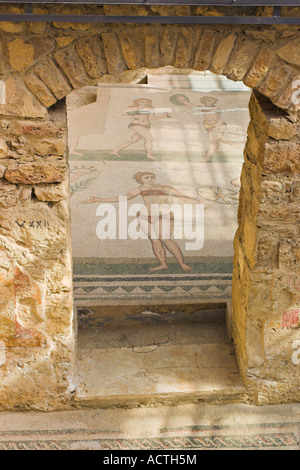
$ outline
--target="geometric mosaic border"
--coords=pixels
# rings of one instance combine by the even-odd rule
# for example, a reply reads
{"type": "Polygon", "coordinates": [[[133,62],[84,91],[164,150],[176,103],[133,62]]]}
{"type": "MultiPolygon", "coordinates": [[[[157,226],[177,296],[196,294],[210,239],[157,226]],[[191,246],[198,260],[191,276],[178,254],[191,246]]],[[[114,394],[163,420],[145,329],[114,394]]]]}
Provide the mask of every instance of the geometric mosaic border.
{"type": "Polygon", "coordinates": [[[224,427],[204,426],[192,429],[164,429],[160,437],[146,438],[123,438],[119,432],[114,433],[110,431],[106,433],[102,431],[94,431],[83,429],[79,430],[37,431],[9,431],[0,433],[0,450],[75,450],[77,444],[94,444],[98,450],[176,450],[211,450],[234,449],[238,450],[257,449],[299,450],[299,424],[293,423],[277,423],[251,427],[244,433],[238,426],[234,427],[228,426],[224,427]]]}

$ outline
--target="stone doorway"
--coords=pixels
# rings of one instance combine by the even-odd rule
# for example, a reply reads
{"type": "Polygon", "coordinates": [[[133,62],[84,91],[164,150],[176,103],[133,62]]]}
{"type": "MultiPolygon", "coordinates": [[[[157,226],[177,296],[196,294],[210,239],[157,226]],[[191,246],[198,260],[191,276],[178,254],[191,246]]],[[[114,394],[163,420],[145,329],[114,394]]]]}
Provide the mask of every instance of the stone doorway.
{"type": "MultiPolygon", "coordinates": [[[[71,203],[74,279],[74,300],[78,315],[78,374],[75,398],[77,404],[100,406],[201,400],[214,401],[245,399],[246,393],[239,374],[230,335],[226,330],[229,325],[234,235],[236,231],[241,168],[249,118],[248,108],[251,91],[243,85],[210,73],[188,73],[168,68],[151,72],[140,81],[144,84],[102,84],[72,92],[67,99],[68,128],[70,155],[71,203]],[[148,248],[149,241],[139,237],[120,239],[120,213],[126,209],[116,199],[112,206],[100,208],[110,201],[116,191],[130,192],[130,184],[138,188],[141,183],[131,177],[138,172],[156,174],[157,184],[167,184],[186,197],[180,205],[184,211],[186,203],[201,204],[204,208],[204,228],[194,221],[194,245],[192,251],[186,249],[187,240],[176,240],[186,264],[187,272],[169,255],[161,271],[154,252],[148,248]],[[146,142],[130,138],[132,131],[128,123],[140,108],[150,114],[152,161],[148,158],[146,142]],[[102,219],[108,234],[115,228],[114,237],[101,236],[99,228],[102,219]],[[144,110],[139,105],[139,101],[145,99],[144,110]],[[126,144],[117,146],[118,139],[126,144]],[[104,217],[109,208],[113,213],[104,217]],[[113,153],[115,146],[120,153],[113,153]],[[117,221],[111,220],[115,213],[117,221]]],[[[129,218],[124,229],[133,221],[133,201],[127,200],[129,218]]],[[[170,192],[168,199],[169,206],[175,203],[170,192]]],[[[186,231],[181,230],[181,239],[186,231]]]]}
{"type": "Polygon", "coordinates": [[[1,367],[2,381],[1,405],[46,409],[73,405],[75,342],[72,303],[72,271],[70,241],[69,197],[67,175],[66,122],[64,97],[73,89],[95,84],[103,77],[107,80],[130,81],[139,74],[141,68],[153,69],[166,65],[184,69],[209,70],[245,84],[254,89],[250,105],[251,122],[249,128],[242,177],[239,212],[239,225],[235,240],[232,310],[232,332],[242,380],[256,404],[299,400],[299,376],[296,363],[292,360],[299,329],[299,271],[298,266],[299,232],[299,128],[297,111],[299,82],[299,66],[297,60],[297,32],[286,33],[272,28],[260,36],[256,30],[245,31],[241,26],[233,29],[206,27],[147,27],[140,28],[87,26],[88,36],[77,31],[68,37],[51,24],[51,36],[40,39],[38,30],[24,38],[20,32],[7,34],[1,43],[4,60],[1,64],[1,79],[5,84],[6,103],[1,105],[1,190],[3,194],[1,232],[2,247],[1,270],[1,337],[4,353],[1,367]],[[25,43],[26,59],[17,56],[25,43]]]}

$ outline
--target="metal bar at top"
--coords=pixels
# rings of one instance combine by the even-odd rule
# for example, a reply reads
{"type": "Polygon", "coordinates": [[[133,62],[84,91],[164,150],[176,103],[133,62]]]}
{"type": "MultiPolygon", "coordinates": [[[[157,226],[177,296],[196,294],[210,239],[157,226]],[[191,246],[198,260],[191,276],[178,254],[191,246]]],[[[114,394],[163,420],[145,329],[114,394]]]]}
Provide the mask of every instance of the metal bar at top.
{"type": "Polygon", "coordinates": [[[277,16],[265,17],[252,17],[226,16],[222,17],[204,16],[130,16],[90,15],[57,15],[49,14],[45,15],[35,14],[0,14],[0,21],[19,22],[56,22],[79,23],[99,23],[146,24],[229,24],[276,25],[300,25],[300,17],[281,17],[277,16]]]}
{"type": "Polygon", "coordinates": [[[226,0],[117,0],[119,1],[111,0],[51,0],[0,0],[0,3],[9,4],[11,3],[26,4],[30,3],[35,4],[85,4],[108,5],[162,5],[171,5],[212,6],[290,6],[300,6],[300,0],[226,0]]]}

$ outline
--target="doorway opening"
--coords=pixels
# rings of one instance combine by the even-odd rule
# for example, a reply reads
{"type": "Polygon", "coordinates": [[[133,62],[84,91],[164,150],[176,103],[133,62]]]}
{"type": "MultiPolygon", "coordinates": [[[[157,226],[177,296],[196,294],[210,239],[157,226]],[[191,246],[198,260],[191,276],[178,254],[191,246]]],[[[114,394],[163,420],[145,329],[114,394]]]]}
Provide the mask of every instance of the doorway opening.
{"type": "Polygon", "coordinates": [[[72,92],[67,99],[70,158],[70,177],[74,274],[74,300],[78,315],[78,385],[76,394],[78,402],[98,405],[144,403],[184,400],[234,400],[245,395],[230,339],[230,307],[233,261],[233,240],[236,229],[241,169],[249,119],[248,105],[251,91],[244,85],[210,73],[179,71],[165,68],[146,76],[140,84],[104,83],[72,92]],[[163,230],[169,225],[168,237],[163,230]],[[149,206],[158,212],[149,212],[149,206]]]}

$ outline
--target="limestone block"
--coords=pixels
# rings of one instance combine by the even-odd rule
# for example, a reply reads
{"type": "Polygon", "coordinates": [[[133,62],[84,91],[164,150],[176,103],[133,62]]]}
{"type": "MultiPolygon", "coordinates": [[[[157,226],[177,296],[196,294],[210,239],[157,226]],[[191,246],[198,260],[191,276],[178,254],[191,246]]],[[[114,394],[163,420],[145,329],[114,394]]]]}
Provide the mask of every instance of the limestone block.
{"type": "Polygon", "coordinates": [[[35,71],[41,79],[53,93],[57,99],[61,99],[67,95],[72,89],[67,79],[52,60],[48,59],[40,63],[39,63],[35,69],[35,71]]]}
{"type": "Polygon", "coordinates": [[[151,9],[154,13],[158,13],[161,16],[187,16],[191,15],[191,7],[187,5],[177,6],[164,6],[160,5],[156,6],[152,5],[151,9]]]}
{"type": "Polygon", "coordinates": [[[273,50],[267,47],[262,47],[259,51],[253,63],[250,68],[243,81],[245,85],[251,87],[249,88],[254,88],[258,86],[267,74],[272,64],[276,60],[276,55],[273,50]]]}
{"type": "Polygon", "coordinates": [[[190,63],[192,49],[193,39],[193,28],[185,26],[180,29],[180,32],[175,53],[175,57],[174,64],[175,67],[184,69],[189,67],[190,63]]]}
{"type": "Polygon", "coordinates": [[[7,156],[8,151],[9,149],[5,141],[5,140],[0,138],[0,159],[2,158],[6,158],[7,156]]]}
{"type": "MultiPolygon", "coordinates": [[[[17,33],[21,33],[25,31],[27,26],[23,23],[15,22],[0,22],[0,30],[1,30],[8,33],[13,33],[13,34],[17,33]]],[[[14,14],[23,13],[23,9],[18,6],[14,5],[10,5],[6,4],[5,7],[4,11],[0,13],[4,13],[9,14],[7,13],[14,14]]]]}
{"type": "Polygon", "coordinates": [[[18,37],[14,39],[7,42],[7,46],[9,62],[11,66],[14,70],[19,72],[23,72],[29,68],[33,63],[46,54],[52,51],[54,46],[54,41],[47,37],[35,37],[30,39],[25,36],[23,37],[18,37]]]}
{"type": "MultiPolygon", "coordinates": [[[[44,34],[46,30],[47,24],[47,23],[32,22],[29,24],[30,30],[31,32],[37,34],[44,34]]],[[[42,15],[43,14],[47,14],[48,12],[47,8],[44,7],[44,8],[37,5],[33,5],[33,13],[42,15]]]]}
{"type": "Polygon", "coordinates": [[[261,202],[274,202],[272,203],[280,202],[283,198],[283,183],[279,181],[266,180],[265,178],[264,178],[261,184],[261,202]]]}
{"type": "Polygon", "coordinates": [[[34,188],[34,192],[36,196],[40,201],[44,201],[55,202],[60,201],[66,199],[66,198],[68,194],[68,188],[67,184],[64,182],[59,185],[41,185],[37,186],[34,188]]]}
{"type": "Polygon", "coordinates": [[[145,26],[145,63],[146,67],[152,68],[156,68],[161,65],[160,44],[160,28],[156,24],[151,26],[145,26]]]}
{"type": "Polygon", "coordinates": [[[276,140],[288,140],[292,139],[296,134],[297,136],[297,127],[291,122],[287,119],[285,118],[281,118],[271,117],[268,121],[268,132],[269,136],[276,140]]]}
{"type": "Polygon", "coordinates": [[[282,65],[270,71],[258,89],[260,93],[272,99],[279,95],[281,91],[287,83],[289,78],[293,75],[293,71],[290,66],[282,65]]]}
{"type": "Polygon", "coordinates": [[[61,48],[63,48],[70,45],[76,38],[76,35],[65,34],[61,34],[55,38],[57,45],[61,48]]]}
{"type": "Polygon", "coordinates": [[[223,38],[222,38],[218,45],[214,55],[210,69],[213,73],[220,74],[222,73],[227,63],[234,46],[237,37],[234,33],[232,33],[223,38]]]}
{"type": "Polygon", "coordinates": [[[13,22],[1,22],[0,25],[0,30],[1,30],[8,33],[21,33],[25,31],[25,24],[13,22]]]}
{"type": "Polygon", "coordinates": [[[122,53],[121,48],[118,37],[113,33],[108,32],[106,33],[102,33],[101,37],[104,45],[104,51],[105,55],[109,74],[114,75],[119,75],[122,71],[126,69],[126,65],[122,53]]]}
{"type": "Polygon", "coordinates": [[[5,172],[7,168],[6,166],[2,165],[0,165],[0,178],[3,178],[5,174],[5,172]]]}
{"type": "Polygon", "coordinates": [[[14,123],[10,130],[11,134],[21,136],[37,136],[41,137],[46,136],[58,137],[64,135],[65,129],[61,127],[56,126],[52,120],[42,121],[21,120],[14,123]]]}
{"type": "Polygon", "coordinates": [[[283,173],[300,173],[300,145],[295,142],[274,142],[266,144],[264,156],[263,165],[264,172],[269,173],[276,173],[274,174],[283,173]]]}
{"type": "Polygon", "coordinates": [[[90,85],[92,84],[92,79],[88,76],[83,63],[78,53],[73,45],[69,47],[58,51],[54,54],[56,60],[61,67],[75,89],[90,85]]]}
{"type": "Polygon", "coordinates": [[[173,65],[177,43],[179,32],[179,27],[176,25],[166,25],[164,29],[162,34],[160,47],[162,59],[162,63],[165,65],[173,65]]]}
{"type": "Polygon", "coordinates": [[[231,55],[224,69],[224,74],[229,78],[235,81],[243,80],[243,79],[249,68],[257,52],[258,48],[258,44],[255,42],[248,39],[244,39],[241,43],[237,42],[236,43],[233,50],[231,55]]]}
{"type": "Polygon", "coordinates": [[[34,149],[37,154],[43,156],[55,155],[59,155],[63,156],[65,154],[66,150],[66,142],[62,139],[43,139],[34,144],[34,149]]]}
{"type": "Polygon", "coordinates": [[[260,225],[270,224],[271,221],[290,223],[292,224],[295,223],[300,224],[300,213],[298,204],[294,203],[290,203],[288,204],[284,203],[273,205],[275,204],[265,203],[260,206],[259,214],[258,216],[257,223],[260,225]]]}
{"type": "Polygon", "coordinates": [[[275,105],[283,109],[287,109],[289,112],[294,113],[300,110],[300,75],[292,76],[285,88],[276,99],[273,100],[275,105]]]}
{"type": "MultiPolygon", "coordinates": [[[[90,23],[83,23],[77,22],[79,23],[71,22],[73,23],[63,22],[53,22],[53,26],[58,29],[69,29],[83,31],[87,30],[93,25],[90,23]]],[[[84,5],[80,5],[76,4],[78,5],[65,5],[61,7],[59,7],[59,13],[63,15],[63,14],[68,15],[77,15],[84,14],[84,5]]]]}
{"type": "Polygon", "coordinates": [[[94,79],[98,79],[107,73],[107,67],[104,52],[104,48],[99,36],[94,36],[94,37],[86,39],[81,40],[76,43],[76,49],[79,55],[85,66],[87,72],[90,77],[94,79]]]}
{"type": "Polygon", "coordinates": [[[272,268],[277,268],[278,258],[277,260],[278,254],[278,242],[279,244],[278,238],[276,234],[275,235],[271,232],[267,231],[258,232],[257,240],[256,253],[256,270],[258,266],[260,267],[265,266],[268,270],[272,268]]]}
{"type": "Polygon", "coordinates": [[[144,39],[144,31],[140,28],[137,30],[132,30],[126,31],[126,30],[119,33],[119,37],[123,56],[129,69],[134,70],[142,67],[145,65],[144,58],[144,46],[145,48],[144,39]]]}
{"type": "Polygon", "coordinates": [[[34,47],[28,40],[21,38],[17,38],[7,43],[10,64],[14,70],[21,72],[25,70],[33,64],[34,60],[34,47]]]}
{"type": "Polygon", "coordinates": [[[195,58],[194,67],[197,70],[204,71],[208,69],[211,62],[213,56],[214,46],[217,39],[217,32],[210,30],[205,30],[201,38],[196,54],[195,58]]]}
{"type": "Polygon", "coordinates": [[[54,104],[57,100],[46,85],[45,84],[39,77],[33,74],[31,74],[26,77],[25,82],[31,91],[39,100],[44,106],[49,107],[54,104]]]}
{"type": "Polygon", "coordinates": [[[300,238],[297,239],[292,239],[282,240],[279,244],[279,269],[289,271],[294,271],[299,272],[300,254],[300,238]]]}
{"type": "Polygon", "coordinates": [[[122,5],[118,4],[120,5],[103,5],[104,11],[106,15],[132,15],[136,16],[143,15],[148,15],[149,13],[149,9],[147,6],[141,5],[122,5]]]}
{"type": "Polygon", "coordinates": [[[20,116],[28,118],[35,118],[44,117],[47,112],[46,108],[40,102],[36,97],[29,92],[24,83],[21,79],[11,77],[5,81],[6,91],[6,105],[0,106],[0,113],[2,112],[7,115],[20,116]]]}
{"type": "Polygon", "coordinates": [[[268,29],[264,30],[260,27],[259,29],[247,30],[245,30],[245,34],[254,38],[261,41],[262,40],[266,42],[269,42],[274,43],[276,39],[276,30],[274,29],[268,29]]]}
{"type": "Polygon", "coordinates": [[[250,126],[249,131],[251,134],[252,125],[258,130],[257,138],[261,137],[264,132],[266,136],[271,137],[276,140],[289,140],[298,134],[297,125],[283,112],[280,113],[278,109],[274,107],[272,103],[267,101],[267,99],[258,93],[254,93],[251,98],[249,106],[252,115],[255,116],[250,126]]]}
{"type": "Polygon", "coordinates": [[[13,183],[22,184],[58,183],[61,182],[66,178],[66,174],[67,170],[66,163],[57,157],[47,157],[49,158],[44,158],[39,161],[35,161],[31,163],[20,164],[17,169],[7,169],[5,173],[5,179],[13,183]]]}
{"type": "Polygon", "coordinates": [[[254,369],[259,368],[264,365],[265,360],[265,356],[262,327],[261,329],[257,325],[253,325],[250,320],[248,320],[246,330],[246,345],[248,357],[248,369],[254,369]]]}
{"type": "Polygon", "coordinates": [[[300,36],[297,37],[292,39],[285,44],[280,47],[276,51],[280,58],[289,63],[295,65],[300,66],[300,36]]]}
{"type": "MultiPolygon", "coordinates": [[[[16,206],[18,202],[19,194],[19,192],[16,186],[7,182],[8,181],[2,180],[0,186],[0,207],[6,208],[10,208],[16,206]]],[[[5,169],[4,167],[4,177],[5,175],[6,167],[5,169]]]]}

